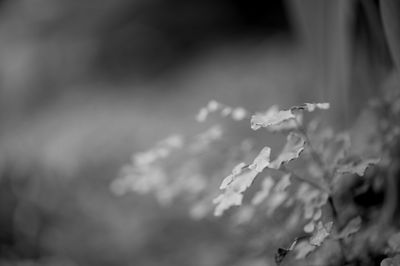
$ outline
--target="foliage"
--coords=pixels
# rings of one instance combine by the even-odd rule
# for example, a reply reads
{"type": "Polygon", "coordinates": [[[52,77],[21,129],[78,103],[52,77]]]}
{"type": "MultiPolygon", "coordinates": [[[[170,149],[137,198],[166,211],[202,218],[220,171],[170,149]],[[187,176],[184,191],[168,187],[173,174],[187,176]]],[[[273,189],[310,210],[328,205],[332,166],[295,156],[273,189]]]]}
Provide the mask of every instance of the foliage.
{"type": "Polygon", "coordinates": [[[225,216],[228,225],[254,228],[255,233],[244,237],[250,243],[265,243],[251,246],[252,253],[262,254],[267,242],[269,247],[274,239],[278,239],[281,246],[289,246],[281,240],[293,238],[289,248],[278,248],[274,258],[277,265],[293,260],[305,261],[307,265],[375,265],[377,259],[383,265],[399,265],[400,241],[396,220],[397,202],[397,190],[390,192],[394,185],[391,181],[398,175],[399,144],[400,96],[396,94],[372,101],[366,109],[369,113],[367,124],[374,130],[369,130],[367,136],[357,139],[361,126],[337,134],[317,118],[309,120],[308,113],[330,109],[329,103],[308,103],[281,110],[276,105],[263,112],[253,114],[241,107],[232,107],[213,100],[197,114],[197,120],[203,122],[215,113],[237,121],[250,120],[251,128],[285,136],[283,147],[276,155],[270,145],[257,150],[250,139],[246,139],[237,146],[224,145],[222,126],[214,126],[195,137],[186,139],[181,136],[173,136],[161,142],[147,152],[134,155],[131,163],[122,170],[120,177],[113,182],[112,189],[118,194],[133,191],[144,194],[152,191],[161,204],[170,203],[178,197],[188,203],[190,215],[198,220],[207,217],[212,213],[216,216],[225,216]],[[283,220],[276,225],[271,222],[271,231],[277,231],[264,236],[256,230],[275,217],[283,220]],[[384,199],[373,201],[380,194],[384,193],[384,199]],[[351,142],[362,144],[358,148],[351,142]]]}

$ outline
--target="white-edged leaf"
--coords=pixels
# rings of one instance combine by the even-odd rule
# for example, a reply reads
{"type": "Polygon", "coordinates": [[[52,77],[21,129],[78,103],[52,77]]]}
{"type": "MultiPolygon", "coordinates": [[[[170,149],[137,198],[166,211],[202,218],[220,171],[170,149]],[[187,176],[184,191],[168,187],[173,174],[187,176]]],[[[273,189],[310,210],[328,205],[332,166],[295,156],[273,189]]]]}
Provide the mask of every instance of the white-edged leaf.
{"type": "Polygon", "coordinates": [[[271,132],[279,132],[290,131],[296,129],[301,125],[303,120],[303,116],[301,113],[297,113],[296,115],[295,113],[295,118],[288,119],[278,124],[269,126],[267,129],[271,132]]]}
{"type": "Polygon", "coordinates": [[[286,163],[299,157],[302,151],[304,150],[305,142],[304,138],[300,135],[296,133],[292,132],[288,135],[286,143],[283,149],[276,159],[269,164],[269,168],[278,169],[280,168],[282,164],[286,163]]]}
{"type": "Polygon", "coordinates": [[[278,106],[274,105],[269,108],[266,112],[262,113],[257,113],[251,117],[251,128],[256,131],[262,127],[272,131],[279,131],[288,130],[296,128],[301,122],[302,116],[298,114],[296,116],[293,112],[297,110],[301,111],[305,111],[312,112],[317,109],[321,109],[324,110],[329,109],[330,105],[329,103],[306,103],[299,106],[295,106],[287,110],[279,110],[278,106]]]}
{"type": "Polygon", "coordinates": [[[316,110],[317,109],[326,110],[330,108],[330,104],[328,103],[304,103],[303,105],[295,106],[290,109],[293,110],[304,110],[310,112],[312,112],[316,110]]]}
{"type": "Polygon", "coordinates": [[[366,159],[359,162],[352,162],[342,165],[338,167],[337,172],[340,174],[350,173],[351,174],[356,174],[360,176],[364,176],[365,172],[369,166],[378,164],[380,160],[381,159],[366,159]]]}
{"type": "Polygon", "coordinates": [[[321,246],[324,241],[330,234],[332,229],[333,223],[334,222],[329,222],[324,225],[323,224],[320,220],[317,225],[317,227],[314,233],[311,237],[310,240],[310,244],[316,246],[321,246]]]}
{"type": "Polygon", "coordinates": [[[233,168],[232,173],[223,180],[220,186],[220,189],[226,189],[231,182],[232,184],[232,182],[236,176],[240,174],[246,166],[247,165],[243,162],[242,162],[238,164],[233,168]]]}
{"type": "Polygon", "coordinates": [[[232,172],[232,176],[233,175],[235,176],[238,175],[243,172],[243,171],[246,166],[247,165],[243,162],[242,162],[238,164],[233,168],[232,172]]]}
{"type": "Polygon", "coordinates": [[[269,166],[270,162],[270,155],[271,151],[270,147],[266,146],[260,152],[249,167],[249,168],[258,172],[262,172],[265,168],[269,166]]]}
{"type": "Polygon", "coordinates": [[[217,216],[221,216],[223,213],[225,211],[233,206],[240,206],[242,203],[243,195],[234,191],[230,190],[225,191],[225,192],[214,199],[213,202],[216,206],[214,211],[214,215],[217,216]]]}
{"type": "Polygon", "coordinates": [[[330,104],[328,103],[305,103],[306,109],[308,112],[312,112],[316,109],[326,110],[330,108],[330,104]]]}
{"type": "Polygon", "coordinates": [[[256,176],[257,176],[258,172],[253,170],[246,170],[242,172],[242,173],[235,177],[233,181],[228,185],[227,189],[232,189],[237,192],[242,193],[249,187],[250,187],[256,176]]]}
{"type": "Polygon", "coordinates": [[[316,249],[316,246],[312,245],[306,241],[301,241],[301,242],[297,244],[295,248],[296,254],[296,259],[303,259],[312,252],[316,249]]]}
{"type": "Polygon", "coordinates": [[[257,113],[251,117],[251,127],[254,131],[262,127],[266,128],[271,126],[275,126],[281,123],[290,119],[294,119],[296,118],[294,114],[289,110],[279,110],[277,106],[275,106],[275,105],[270,108],[264,113],[257,113]]]}
{"type": "Polygon", "coordinates": [[[258,173],[257,171],[249,169],[244,169],[239,175],[233,176],[231,181],[226,183],[224,191],[221,195],[214,199],[214,204],[218,205],[216,206],[214,214],[218,216],[222,215],[224,211],[228,209],[233,206],[238,206],[242,204],[243,194],[246,190],[251,185],[258,173]]]}

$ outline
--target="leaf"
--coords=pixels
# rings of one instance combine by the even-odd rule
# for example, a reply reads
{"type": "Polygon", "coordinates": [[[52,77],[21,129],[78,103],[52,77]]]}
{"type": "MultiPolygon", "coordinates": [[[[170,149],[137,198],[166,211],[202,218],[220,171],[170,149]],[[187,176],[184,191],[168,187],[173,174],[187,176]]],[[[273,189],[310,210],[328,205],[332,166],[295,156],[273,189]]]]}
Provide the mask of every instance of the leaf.
{"type": "Polygon", "coordinates": [[[385,259],[381,261],[380,266],[393,266],[392,259],[393,258],[385,258],[385,259]]]}
{"type": "Polygon", "coordinates": [[[239,121],[242,120],[247,117],[247,112],[244,108],[240,107],[236,107],[238,108],[233,109],[232,114],[232,119],[239,121]]]}
{"type": "Polygon", "coordinates": [[[271,151],[270,147],[266,146],[260,152],[249,167],[249,168],[258,172],[262,172],[265,168],[269,166],[270,162],[270,155],[271,151]]]}
{"type": "Polygon", "coordinates": [[[207,149],[210,144],[215,141],[221,138],[223,134],[223,130],[221,126],[219,125],[213,125],[205,131],[195,136],[194,141],[189,145],[188,150],[194,153],[198,153],[207,149]]]}
{"type": "Polygon", "coordinates": [[[310,112],[312,112],[316,110],[317,109],[326,110],[330,108],[330,104],[328,103],[306,103],[304,104],[299,106],[295,106],[290,109],[293,110],[304,110],[310,112]]]}
{"type": "Polygon", "coordinates": [[[220,189],[226,189],[230,183],[232,183],[235,177],[241,173],[246,166],[247,165],[243,162],[241,162],[233,168],[232,173],[223,180],[220,186],[220,189]]]}
{"type": "Polygon", "coordinates": [[[295,249],[297,253],[295,258],[298,259],[303,259],[307,256],[317,248],[316,246],[312,245],[306,241],[301,241],[296,247],[295,249]]]}
{"type": "Polygon", "coordinates": [[[233,206],[241,205],[242,201],[243,193],[249,187],[250,187],[256,176],[266,168],[269,164],[271,148],[265,146],[260,152],[258,156],[254,159],[253,163],[247,168],[245,163],[240,163],[234,167],[231,174],[224,179],[220,185],[220,189],[225,190],[223,194],[218,197],[214,200],[214,203],[217,204],[215,215],[220,216],[227,209],[233,206]]]}
{"type": "Polygon", "coordinates": [[[232,108],[230,107],[224,107],[221,112],[221,116],[225,117],[231,114],[232,112],[232,108]]]}
{"type": "Polygon", "coordinates": [[[313,217],[311,218],[315,221],[318,221],[321,217],[322,216],[322,212],[321,208],[317,208],[314,213],[313,217]]]}
{"type": "Polygon", "coordinates": [[[202,201],[197,202],[190,208],[189,213],[192,219],[199,220],[203,218],[206,217],[209,212],[210,209],[209,202],[205,202],[204,200],[202,201]]]}
{"type": "Polygon", "coordinates": [[[251,185],[258,173],[257,171],[249,169],[245,170],[240,172],[240,174],[231,177],[229,176],[224,179],[222,185],[220,186],[224,188],[224,192],[216,198],[214,199],[213,203],[217,205],[215,209],[214,215],[219,216],[223,214],[223,212],[233,206],[238,206],[242,205],[243,193],[251,185]],[[230,179],[227,181],[225,180],[228,178],[230,179]]]}
{"type": "Polygon", "coordinates": [[[291,182],[290,180],[291,174],[289,173],[281,177],[280,181],[277,183],[274,189],[276,191],[277,191],[281,192],[286,190],[289,185],[290,187],[291,182]]]}
{"type": "Polygon", "coordinates": [[[157,143],[153,148],[146,151],[137,153],[133,155],[133,167],[139,168],[144,167],[148,167],[153,164],[158,160],[167,157],[173,151],[179,149],[183,147],[184,141],[183,137],[179,135],[172,135],[157,143]]]}
{"type": "Polygon", "coordinates": [[[338,134],[329,141],[325,143],[320,151],[322,155],[323,161],[333,169],[338,163],[341,160],[345,158],[345,157],[348,153],[351,147],[350,137],[348,134],[344,133],[339,133],[341,134],[338,134]]]}
{"type": "Polygon", "coordinates": [[[254,219],[253,218],[256,213],[255,213],[256,211],[254,207],[254,206],[249,205],[251,206],[243,206],[235,213],[234,220],[234,224],[237,225],[241,225],[249,222],[254,219]]]}
{"type": "Polygon", "coordinates": [[[307,107],[307,111],[312,112],[316,109],[326,110],[330,108],[330,104],[328,103],[305,103],[305,104],[307,107]]]}
{"type": "Polygon", "coordinates": [[[400,255],[397,255],[391,258],[387,258],[382,261],[380,265],[381,266],[400,266],[400,255]]]}
{"type": "Polygon", "coordinates": [[[246,169],[246,170],[240,173],[239,175],[235,176],[232,182],[227,185],[226,190],[234,190],[235,192],[242,193],[251,185],[258,173],[257,171],[249,169],[246,169]]]}
{"type": "Polygon", "coordinates": [[[282,248],[278,248],[277,252],[275,254],[274,258],[277,265],[280,265],[283,260],[290,251],[290,250],[282,248]]]}
{"type": "Polygon", "coordinates": [[[209,102],[207,106],[207,110],[210,112],[214,112],[217,111],[220,107],[220,103],[216,102],[218,101],[212,100],[210,101],[209,102]]]}
{"type": "Polygon", "coordinates": [[[209,113],[210,112],[206,109],[208,108],[201,108],[196,116],[196,120],[199,122],[204,122],[206,120],[209,113]]]}
{"type": "Polygon", "coordinates": [[[393,235],[389,238],[388,242],[390,249],[394,252],[400,252],[400,232],[398,233],[397,233],[393,235]]]}
{"type": "Polygon", "coordinates": [[[340,174],[344,174],[348,173],[352,174],[356,174],[360,176],[364,176],[366,170],[370,165],[374,165],[378,164],[380,160],[378,159],[367,159],[360,162],[353,162],[355,161],[339,166],[338,170],[336,171],[340,174]]]}
{"type": "Polygon", "coordinates": [[[336,237],[335,235],[335,239],[340,239],[347,238],[351,235],[356,233],[360,230],[362,221],[360,216],[357,217],[349,221],[345,227],[341,231],[336,237]]]}
{"type": "Polygon", "coordinates": [[[332,230],[333,222],[328,222],[324,226],[320,220],[317,225],[316,231],[314,233],[311,237],[310,240],[310,244],[316,246],[321,246],[324,241],[330,234],[331,230],[332,230]]]}
{"type": "Polygon", "coordinates": [[[296,116],[292,111],[304,111],[312,112],[317,109],[321,109],[325,110],[330,108],[329,103],[306,103],[299,106],[295,106],[287,110],[279,110],[278,106],[274,105],[269,108],[265,113],[257,113],[251,117],[251,128],[256,131],[262,127],[272,131],[290,130],[298,127],[299,124],[301,124],[302,116],[298,114],[296,116]]]}
{"type": "Polygon", "coordinates": [[[263,181],[261,190],[256,193],[252,200],[252,204],[257,205],[261,203],[262,201],[268,197],[272,188],[274,184],[274,180],[270,177],[272,176],[267,176],[263,181]]]}
{"type": "Polygon", "coordinates": [[[242,107],[238,107],[234,108],[218,102],[214,100],[212,100],[208,102],[207,106],[200,109],[195,119],[199,122],[203,122],[207,119],[208,115],[214,113],[218,111],[220,111],[221,116],[226,117],[230,115],[231,115],[232,119],[235,120],[239,121],[244,119],[249,116],[248,115],[248,111],[246,110],[242,107]]]}
{"type": "Polygon", "coordinates": [[[258,172],[253,170],[250,170],[246,171],[237,176],[230,185],[234,190],[240,193],[242,193],[247,190],[246,189],[250,187],[253,182],[255,178],[258,174],[258,172]]]}
{"type": "Polygon", "coordinates": [[[133,157],[134,166],[137,167],[145,167],[149,165],[150,165],[160,158],[160,153],[153,150],[150,150],[148,151],[136,153],[133,157]]]}
{"type": "Polygon", "coordinates": [[[315,205],[316,202],[313,202],[313,204],[305,204],[304,209],[304,213],[305,219],[310,219],[309,223],[306,224],[303,228],[304,232],[308,233],[312,233],[315,230],[316,222],[321,219],[322,213],[322,211],[320,207],[315,205]]]}
{"type": "Polygon", "coordinates": [[[296,246],[298,239],[296,238],[292,243],[289,248],[278,248],[277,252],[275,254],[274,258],[277,265],[281,265],[280,264],[287,255],[289,252],[293,251],[295,246],[296,246]]]}
{"type": "Polygon", "coordinates": [[[299,157],[302,151],[304,150],[305,142],[304,138],[300,135],[296,133],[292,132],[287,136],[287,141],[283,149],[276,159],[272,162],[270,163],[269,168],[278,169],[280,168],[282,164],[286,163],[299,157]]]}
{"type": "Polygon", "coordinates": [[[178,149],[183,147],[184,141],[182,136],[180,135],[174,134],[176,135],[172,135],[161,141],[160,141],[158,145],[163,146],[167,148],[174,149],[178,149]]]}
{"type": "Polygon", "coordinates": [[[291,119],[286,120],[276,125],[272,125],[267,128],[270,132],[277,132],[290,131],[296,129],[302,124],[303,116],[302,114],[295,114],[296,117],[291,119]]]}
{"type": "Polygon", "coordinates": [[[312,219],[308,224],[305,225],[303,229],[305,231],[303,232],[309,233],[313,232],[315,228],[315,223],[312,219]]]}
{"type": "Polygon", "coordinates": [[[275,126],[287,120],[296,118],[294,114],[289,110],[285,110],[281,111],[277,109],[279,108],[275,105],[270,108],[264,113],[257,113],[251,117],[251,127],[253,130],[257,130],[261,128],[262,127],[266,128],[271,126],[275,126]]]}
{"type": "Polygon", "coordinates": [[[288,197],[289,196],[287,192],[276,192],[274,193],[273,193],[267,202],[267,206],[268,212],[267,210],[267,215],[272,215],[279,206],[281,206],[288,197]]]}
{"type": "Polygon", "coordinates": [[[243,195],[234,191],[230,190],[226,191],[213,200],[213,203],[217,205],[214,211],[214,215],[217,216],[221,216],[225,210],[226,210],[233,206],[240,206],[242,203],[243,195]]]}

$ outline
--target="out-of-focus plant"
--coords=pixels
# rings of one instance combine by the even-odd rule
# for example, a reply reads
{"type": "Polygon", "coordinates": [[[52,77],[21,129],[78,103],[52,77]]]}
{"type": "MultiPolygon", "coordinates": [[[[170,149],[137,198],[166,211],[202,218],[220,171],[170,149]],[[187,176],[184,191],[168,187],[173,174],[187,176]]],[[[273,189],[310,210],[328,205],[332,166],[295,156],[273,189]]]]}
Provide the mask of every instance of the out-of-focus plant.
{"type": "MultiPolygon", "coordinates": [[[[201,219],[212,213],[216,216],[222,216],[227,225],[242,226],[246,227],[243,243],[246,252],[232,254],[233,260],[228,264],[247,265],[256,256],[266,263],[265,250],[273,247],[272,241],[282,246],[276,250],[274,259],[276,264],[303,265],[363,265],[400,266],[400,260],[400,181],[400,94],[397,80],[393,88],[381,91],[383,95],[364,104],[362,113],[350,127],[341,132],[336,132],[320,119],[309,119],[307,113],[331,108],[328,103],[308,103],[281,110],[276,105],[263,112],[254,114],[240,107],[236,108],[213,101],[199,111],[198,121],[205,121],[210,114],[215,113],[240,121],[249,119],[253,130],[264,130],[285,136],[286,141],[280,151],[276,152],[268,146],[258,149],[250,137],[237,145],[226,144],[228,138],[223,135],[223,127],[218,125],[191,139],[176,136],[161,142],[149,151],[135,155],[131,163],[123,169],[121,176],[112,183],[113,191],[120,194],[130,191],[145,193],[152,192],[162,204],[170,203],[178,197],[188,202],[190,213],[194,218],[201,219]]],[[[363,1],[370,22],[385,38],[394,68],[392,75],[386,75],[384,84],[379,80],[375,89],[380,89],[399,77],[399,20],[400,3],[395,0],[380,0],[379,8],[383,28],[378,27],[378,15],[371,2],[363,1]]],[[[336,10],[350,10],[348,2],[340,1],[336,10]]],[[[341,89],[341,84],[329,83],[328,89],[341,89]]],[[[340,29],[347,29],[337,18],[333,17],[340,29]]],[[[338,110],[335,104],[333,113],[340,114],[342,110],[338,110]]],[[[342,57],[338,57],[326,61],[335,62],[342,57]]],[[[330,58],[336,54],[323,54],[330,58]]]]}
{"type": "MultiPolygon", "coordinates": [[[[161,204],[168,204],[178,197],[186,200],[190,206],[190,214],[197,219],[207,217],[212,211],[217,217],[227,213],[229,223],[253,228],[262,227],[271,217],[280,216],[282,228],[276,227],[278,239],[293,237],[287,248],[279,248],[275,255],[275,263],[280,264],[295,259],[300,260],[307,259],[307,265],[372,265],[388,256],[381,265],[394,265],[399,243],[396,232],[398,224],[394,223],[397,209],[397,185],[390,182],[398,172],[398,154],[400,131],[400,98],[398,93],[368,103],[368,122],[371,129],[362,133],[362,126],[337,134],[319,119],[308,119],[307,113],[330,109],[329,103],[308,103],[283,110],[274,105],[266,111],[252,115],[242,107],[236,108],[212,101],[198,113],[197,121],[205,121],[210,114],[215,113],[240,121],[249,119],[253,130],[264,130],[285,136],[286,140],[280,152],[276,153],[268,146],[256,148],[248,138],[236,146],[219,146],[224,140],[222,126],[213,126],[203,133],[190,139],[185,139],[181,136],[171,136],[151,149],[133,156],[132,163],[123,168],[120,177],[113,182],[111,188],[118,195],[132,190],[141,193],[153,193],[161,204]],[[351,134],[360,134],[362,152],[353,150],[351,134]],[[221,181],[223,174],[227,176],[221,181]]],[[[259,234],[253,234],[248,241],[269,241],[259,234]]],[[[264,245],[254,245],[252,252],[263,254],[264,245]]]]}

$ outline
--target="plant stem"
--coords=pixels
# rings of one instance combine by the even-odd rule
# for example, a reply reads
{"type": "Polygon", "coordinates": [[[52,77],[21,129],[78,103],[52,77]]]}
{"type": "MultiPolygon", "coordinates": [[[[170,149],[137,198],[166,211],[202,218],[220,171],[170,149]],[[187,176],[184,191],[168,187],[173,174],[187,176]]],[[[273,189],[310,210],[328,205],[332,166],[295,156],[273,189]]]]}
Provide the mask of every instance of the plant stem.
{"type": "Polygon", "coordinates": [[[325,168],[325,163],[321,160],[321,156],[314,148],[311,143],[311,141],[303,125],[297,123],[299,132],[304,138],[309,148],[310,152],[310,154],[314,162],[321,168],[323,172],[323,176],[322,178],[324,181],[326,186],[328,186],[329,183],[328,178],[329,174],[326,167],[325,168]]]}
{"type": "MultiPolygon", "coordinates": [[[[338,213],[337,209],[334,203],[333,199],[331,195],[329,195],[328,199],[328,203],[331,209],[332,213],[333,220],[335,221],[335,226],[337,230],[338,228],[339,220],[338,213]]],[[[338,243],[341,251],[341,255],[343,259],[343,264],[346,264],[348,261],[346,254],[346,251],[345,244],[343,240],[344,239],[338,239],[338,243]]]]}
{"type": "Polygon", "coordinates": [[[291,176],[314,187],[329,194],[330,194],[330,190],[327,188],[323,186],[317,182],[311,179],[308,179],[303,177],[296,174],[292,171],[284,166],[282,166],[281,169],[282,172],[286,173],[291,174],[291,176]]]}

